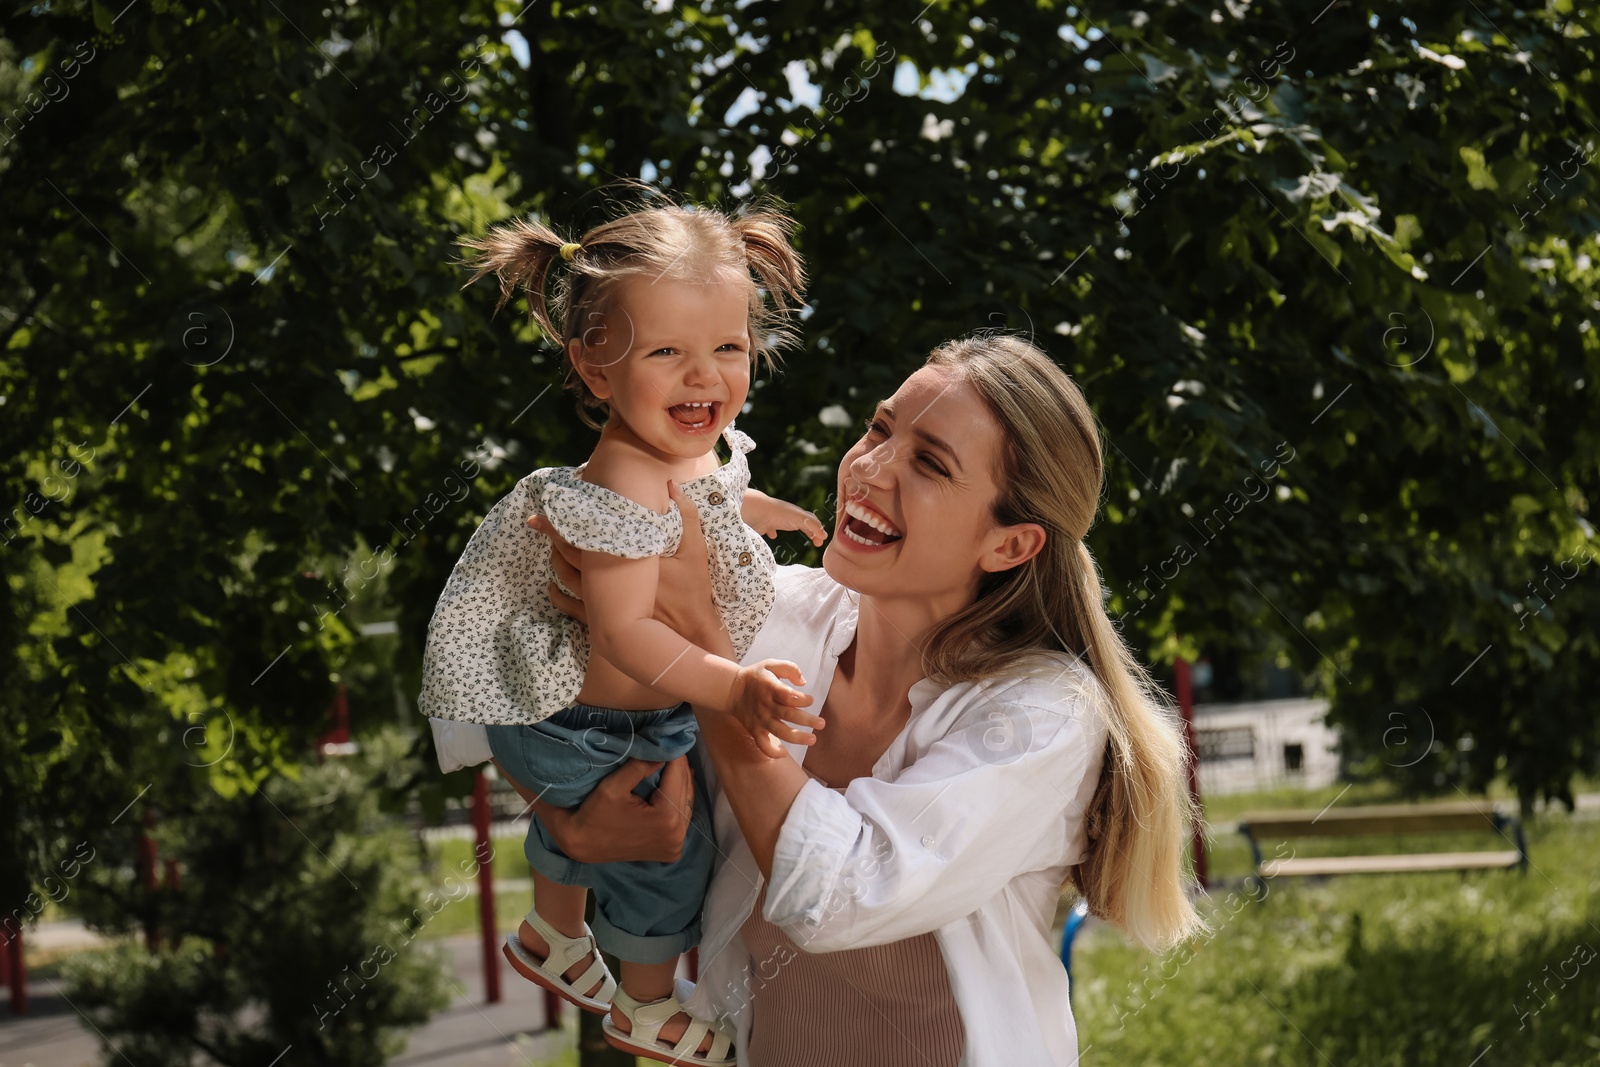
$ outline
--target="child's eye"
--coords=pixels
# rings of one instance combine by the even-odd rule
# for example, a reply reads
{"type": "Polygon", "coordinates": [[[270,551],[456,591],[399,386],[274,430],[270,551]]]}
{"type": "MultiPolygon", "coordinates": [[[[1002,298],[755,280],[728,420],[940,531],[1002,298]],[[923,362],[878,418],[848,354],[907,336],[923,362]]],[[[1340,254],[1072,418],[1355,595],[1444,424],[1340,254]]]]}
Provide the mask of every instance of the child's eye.
{"type": "Polygon", "coordinates": [[[675,352],[675,349],[668,347],[662,347],[648,354],[652,356],[664,354],[671,354],[675,352]]]}
{"type": "Polygon", "coordinates": [[[730,342],[720,346],[719,350],[729,350],[737,352],[744,352],[744,347],[742,344],[734,342],[730,342]]]}

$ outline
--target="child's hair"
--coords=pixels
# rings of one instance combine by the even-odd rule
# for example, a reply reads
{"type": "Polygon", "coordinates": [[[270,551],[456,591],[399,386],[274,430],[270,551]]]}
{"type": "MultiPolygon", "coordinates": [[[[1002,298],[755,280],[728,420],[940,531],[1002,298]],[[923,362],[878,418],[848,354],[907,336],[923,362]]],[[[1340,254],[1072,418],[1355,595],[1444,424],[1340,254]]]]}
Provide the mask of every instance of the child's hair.
{"type": "Polygon", "coordinates": [[[694,282],[730,282],[748,287],[752,362],[771,369],[776,351],[796,339],[787,324],[803,304],[804,266],[800,255],[791,245],[795,221],[773,202],[732,213],[677,204],[640,208],[590,229],[574,242],[567,242],[547,224],[531,215],[496,227],[481,237],[462,239],[459,243],[475,252],[463,264],[476,271],[468,285],[493,272],[501,284],[496,313],[518,289],[525,291],[531,315],[548,337],[561,343],[566,387],[579,395],[581,418],[592,427],[600,426],[587,409],[607,407],[583,382],[571,360],[569,342],[577,338],[586,349],[593,328],[604,323],[622,282],[637,277],[694,282]]]}
{"type": "Polygon", "coordinates": [[[1185,778],[1186,745],[1164,699],[1107,616],[1096,564],[1083,541],[1097,513],[1103,486],[1102,440],[1094,416],[1078,386],[1045,353],[1024,339],[996,332],[983,332],[938,346],[924,364],[953,372],[980,395],[1002,428],[1000,489],[991,511],[998,524],[1038,523],[1047,532],[1044,550],[1021,566],[985,575],[975,602],[938,625],[925,641],[924,664],[931,677],[948,681],[971,680],[1026,669],[1039,650],[1059,650],[1083,658],[1106,697],[1098,709],[1108,727],[1109,738],[1098,785],[1088,808],[1086,854],[1070,875],[1092,910],[1153,949],[1170,945],[1202,927],[1187,894],[1182,862],[1193,814],[1185,778]]]}

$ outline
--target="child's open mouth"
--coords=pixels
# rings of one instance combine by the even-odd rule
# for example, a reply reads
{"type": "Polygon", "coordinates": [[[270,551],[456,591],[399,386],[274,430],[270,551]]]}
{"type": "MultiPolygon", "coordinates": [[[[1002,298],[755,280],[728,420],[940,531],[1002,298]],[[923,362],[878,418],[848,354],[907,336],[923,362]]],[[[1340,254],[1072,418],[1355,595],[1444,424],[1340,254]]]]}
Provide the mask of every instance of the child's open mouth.
{"type": "Polygon", "coordinates": [[[846,518],[843,527],[843,532],[847,538],[860,544],[875,547],[887,545],[902,539],[903,534],[886,519],[874,511],[852,501],[845,505],[846,518]]]}
{"type": "Polygon", "coordinates": [[[720,401],[692,401],[671,406],[668,410],[671,417],[681,428],[689,432],[703,432],[715,426],[718,413],[720,409],[720,401]]]}

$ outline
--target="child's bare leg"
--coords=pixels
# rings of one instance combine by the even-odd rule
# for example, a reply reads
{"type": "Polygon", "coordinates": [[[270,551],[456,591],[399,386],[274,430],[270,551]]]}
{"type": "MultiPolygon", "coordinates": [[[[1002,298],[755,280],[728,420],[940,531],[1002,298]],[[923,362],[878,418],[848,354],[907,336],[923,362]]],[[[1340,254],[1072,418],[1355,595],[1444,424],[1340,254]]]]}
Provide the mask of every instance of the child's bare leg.
{"type": "MultiPolygon", "coordinates": [[[[631,996],[641,1002],[656,1001],[672,995],[675,988],[674,978],[679,960],[675,959],[661,964],[644,964],[622,961],[620,985],[631,996]]],[[[681,1010],[663,1025],[659,1036],[670,1045],[680,1040],[692,1018],[681,1010]]],[[[611,1013],[613,1025],[625,1034],[631,1032],[631,1023],[619,1009],[611,1013]]],[[[697,1052],[708,1052],[715,1035],[711,1033],[702,1041],[697,1052]]]]}
{"type": "MultiPolygon", "coordinates": [[[[584,915],[587,901],[587,889],[581,886],[569,886],[553,881],[533,870],[534,907],[540,917],[565,936],[579,938],[585,935],[584,915]]],[[[525,920],[518,930],[519,940],[527,950],[542,961],[547,960],[551,949],[547,943],[525,920]]],[[[570,983],[581,977],[594,961],[594,955],[592,951],[563,973],[563,978],[570,983]]],[[[603,983],[603,977],[589,989],[578,991],[586,996],[595,996],[603,983]]]]}

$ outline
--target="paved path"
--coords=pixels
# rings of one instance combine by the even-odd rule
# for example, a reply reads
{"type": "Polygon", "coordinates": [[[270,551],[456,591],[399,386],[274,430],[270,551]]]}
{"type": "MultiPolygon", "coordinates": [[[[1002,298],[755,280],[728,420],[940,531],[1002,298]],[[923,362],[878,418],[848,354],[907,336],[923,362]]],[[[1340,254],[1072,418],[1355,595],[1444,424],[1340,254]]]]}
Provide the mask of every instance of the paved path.
{"type": "MultiPolygon", "coordinates": [[[[484,1004],[479,941],[475,934],[441,939],[453,959],[458,994],[449,1008],[434,1015],[427,1025],[413,1032],[406,1051],[389,1062],[391,1067],[534,1067],[554,1058],[574,1040],[570,1032],[542,1033],[545,1024],[542,992],[501,964],[502,1003],[495,1005],[484,1004]]],[[[44,978],[34,978],[29,983],[30,1015],[14,1018],[0,1000],[0,1067],[98,1067],[103,1062],[100,1043],[93,1028],[66,999],[65,991],[44,978]]],[[[50,923],[30,933],[30,946],[66,948],[95,943],[94,937],[73,923],[50,923]]],[[[277,1067],[296,1067],[292,1048],[277,1067]]]]}

